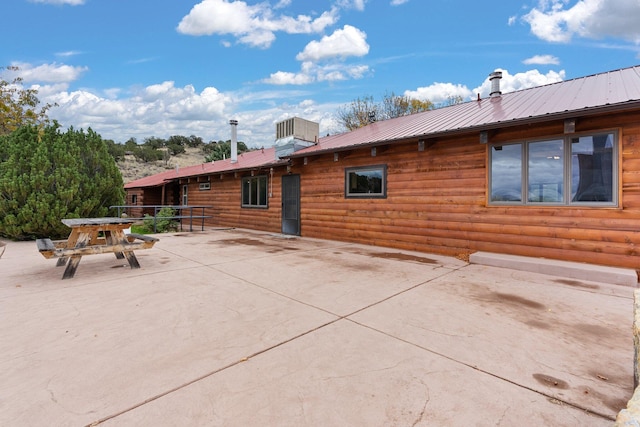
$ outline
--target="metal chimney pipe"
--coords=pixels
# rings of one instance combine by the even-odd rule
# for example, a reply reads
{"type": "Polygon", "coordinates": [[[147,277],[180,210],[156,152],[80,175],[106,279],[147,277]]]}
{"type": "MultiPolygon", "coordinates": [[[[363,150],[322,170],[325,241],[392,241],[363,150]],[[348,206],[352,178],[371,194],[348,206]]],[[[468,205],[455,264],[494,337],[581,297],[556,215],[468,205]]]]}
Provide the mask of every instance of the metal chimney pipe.
{"type": "Polygon", "coordinates": [[[231,126],[231,163],[237,163],[237,129],[238,121],[233,119],[232,119],[228,122],[231,126]]]}
{"type": "Polygon", "coordinates": [[[489,79],[491,83],[491,88],[490,97],[493,97],[500,96],[502,92],[501,93],[500,85],[500,81],[502,77],[502,72],[500,71],[495,71],[489,75],[489,79]]]}

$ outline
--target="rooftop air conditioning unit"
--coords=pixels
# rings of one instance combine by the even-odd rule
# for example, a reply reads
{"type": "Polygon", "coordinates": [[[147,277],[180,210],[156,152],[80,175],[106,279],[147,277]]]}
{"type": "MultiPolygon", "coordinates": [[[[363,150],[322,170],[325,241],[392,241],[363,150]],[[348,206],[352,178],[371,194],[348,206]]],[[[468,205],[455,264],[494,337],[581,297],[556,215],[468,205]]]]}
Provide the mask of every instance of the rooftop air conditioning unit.
{"type": "Polygon", "coordinates": [[[297,139],[303,140],[304,141],[317,142],[319,134],[319,124],[315,122],[310,121],[297,117],[287,119],[276,124],[276,140],[292,136],[297,139]]]}
{"type": "Polygon", "coordinates": [[[276,140],[274,145],[276,150],[276,158],[283,158],[298,150],[314,145],[318,142],[319,134],[319,123],[314,122],[300,118],[295,117],[276,123],[276,140]]]}

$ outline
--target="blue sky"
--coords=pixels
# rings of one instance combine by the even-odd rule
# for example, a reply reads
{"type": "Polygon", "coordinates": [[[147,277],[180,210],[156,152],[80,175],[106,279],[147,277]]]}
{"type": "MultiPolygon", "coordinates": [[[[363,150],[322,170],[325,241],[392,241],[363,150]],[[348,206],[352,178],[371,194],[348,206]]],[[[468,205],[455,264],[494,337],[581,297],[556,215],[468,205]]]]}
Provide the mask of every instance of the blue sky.
{"type": "MultiPolygon", "coordinates": [[[[0,66],[18,65],[26,87],[37,88],[41,101],[59,104],[48,114],[66,127],[91,128],[104,137],[121,143],[134,136],[140,143],[150,136],[196,135],[208,140],[230,139],[229,118],[238,119],[238,138],[253,147],[273,145],[276,121],[295,116],[319,122],[321,135],[343,131],[334,117],[337,110],[358,97],[371,96],[380,101],[386,92],[439,102],[456,95],[468,100],[489,95],[488,75],[495,70],[503,70],[502,91],[506,92],[640,64],[640,0],[550,0],[511,2],[483,2],[472,0],[274,0],[270,1],[192,0],[4,0],[3,38],[0,66]]],[[[8,79],[14,76],[3,70],[2,77],[8,79]]]]}

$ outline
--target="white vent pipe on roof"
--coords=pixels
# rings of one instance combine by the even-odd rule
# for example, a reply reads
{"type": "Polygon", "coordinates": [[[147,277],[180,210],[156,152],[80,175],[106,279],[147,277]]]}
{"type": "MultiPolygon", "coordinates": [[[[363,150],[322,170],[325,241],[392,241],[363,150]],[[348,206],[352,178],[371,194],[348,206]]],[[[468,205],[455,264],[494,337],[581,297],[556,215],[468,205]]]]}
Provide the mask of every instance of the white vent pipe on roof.
{"type": "Polygon", "coordinates": [[[238,121],[233,119],[232,119],[228,122],[231,126],[231,163],[237,163],[237,129],[238,121]]]}
{"type": "Polygon", "coordinates": [[[500,81],[502,77],[502,72],[500,71],[495,71],[489,75],[489,79],[491,83],[491,88],[490,97],[496,97],[501,95],[500,82],[500,81]]]}

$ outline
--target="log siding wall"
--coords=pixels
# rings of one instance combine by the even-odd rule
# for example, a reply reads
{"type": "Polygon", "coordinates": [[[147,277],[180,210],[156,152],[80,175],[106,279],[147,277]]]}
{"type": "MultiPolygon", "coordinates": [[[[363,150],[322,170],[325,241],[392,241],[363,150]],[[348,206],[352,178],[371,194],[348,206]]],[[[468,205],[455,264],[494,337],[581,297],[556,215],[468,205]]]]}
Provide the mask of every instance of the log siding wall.
{"type": "Polygon", "coordinates": [[[274,174],[272,182],[268,171],[261,171],[254,175],[268,175],[268,184],[272,186],[272,197],[268,197],[268,208],[241,208],[241,193],[242,177],[251,176],[250,173],[244,174],[223,174],[221,179],[219,174],[209,176],[210,190],[199,190],[199,183],[207,181],[207,177],[200,177],[200,182],[195,178],[190,178],[188,183],[184,181],[181,185],[188,184],[188,199],[189,205],[206,205],[212,207],[205,210],[205,215],[212,217],[205,220],[205,225],[213,227],[233,227],[259,230],[277,233],[281,231],[281,175],[286,172],[283,168],[274,169],[274,174]]]}
{"type": "MultiPolygon", "coordinates": [[[[332,153],[307,158],[307,166],[298,158],[293,161],[292,172],[301,174],[301,235],[305,236],[460,256],[476,251],[485,251],[551,258],[639,269],[640,223],[640,115],[636,113],[577,120],[576,133],[616,130],[619,143],[619,207],[525,206],[497,206],[488,204],[488,145],[480,145],[478,133],[460,137],[427,141],[425,151],[419,152],[417,141],[398,142],[377,148],[374,158],[369,147],[340,153],[336,162],[332,153]],[[387,199],[346,199],[344,193],[344,171],[347,167],[387,164],[387,199]]],[[[563,135],[563,121],[558,121],[490,132],[490,142],[509,142],[545,138],[563,135]]]]}

